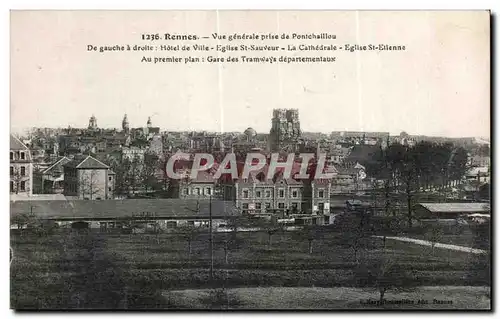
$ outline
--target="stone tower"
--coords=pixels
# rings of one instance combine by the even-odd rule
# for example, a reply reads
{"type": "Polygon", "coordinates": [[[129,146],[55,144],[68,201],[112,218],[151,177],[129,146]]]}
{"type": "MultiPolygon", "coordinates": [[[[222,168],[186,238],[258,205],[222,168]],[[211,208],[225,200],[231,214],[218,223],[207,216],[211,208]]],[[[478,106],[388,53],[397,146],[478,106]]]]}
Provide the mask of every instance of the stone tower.
{"type": "Polygon", "coordinates": [[[127,116],[127,114],[125,114],[122,122],[122,128],[125,133],[129,133],[130,128],[129,126],[129,122],[127,116]]]}
{"type": "Polygon", "coordinates": [[[97,129],[97,120],[95,116],[93,115],[92,115],[89,120],[88,130],[89,129],[97,129]]]}
{"type": "Polygon", "coordinates": [[[301,132],[298,111],[297,109],[274,109],[273,112],[272,125],[270,133],[270,147],[271,151],[295,151],[296,146],[298,141],[301,136],[301,132]]]}

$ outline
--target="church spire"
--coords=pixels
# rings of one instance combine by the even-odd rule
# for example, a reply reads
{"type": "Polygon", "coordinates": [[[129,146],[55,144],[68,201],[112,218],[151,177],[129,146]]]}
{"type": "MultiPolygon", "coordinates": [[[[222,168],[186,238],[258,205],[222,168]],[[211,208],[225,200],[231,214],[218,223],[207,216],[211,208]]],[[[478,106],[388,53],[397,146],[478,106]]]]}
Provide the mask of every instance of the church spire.
{"type": "Polygon", "coordinates": [[[122,128],[124,132],[128,133],[129,131],[129,122],[127,116],[127,114],[125,114],[122,122],[122,128]]]}

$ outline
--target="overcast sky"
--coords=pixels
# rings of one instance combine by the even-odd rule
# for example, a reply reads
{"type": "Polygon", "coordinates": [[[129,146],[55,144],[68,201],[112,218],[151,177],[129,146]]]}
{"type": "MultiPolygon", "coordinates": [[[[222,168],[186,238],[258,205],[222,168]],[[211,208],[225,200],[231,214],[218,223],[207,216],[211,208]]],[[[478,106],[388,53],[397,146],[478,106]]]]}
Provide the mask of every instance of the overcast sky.
{"type": "MultiPolygon", "coordinates": [[[[123,116],[126,112],[132,127],[143,127],[150,115],[154,125],[166,130],[243,131],[249,126],[261,133],[269,133],[273,108],[298,108],[303,131],[321,132],[348,130],[387,131],[394,135],[404,130],[411,134],[447,136],[489,136],[490,100],[489,12],[339,12],[247,11],[229,12],[201,11],[111,12],[16,11],[11,13],[11,126],[13,130],[29,127],[86,127],[90,116],[95,113],[100,127],[120,127],[123,116]],[[407,51],[393,52],[320,52],[324,56],[336,56],[337,62],[320,64],[195,64],[141,63],[141,56],[172,56],[167,52],[87,52],[87,46],[151,44],[141,39],[141,33],[185,33],[209,36],[213,33],[328,33],[337,35],[337,40],[281,41],[264,41],[252,43],[285,46],[289,44],[376,44],[405,45],[407,51]]],[[[276,53],[230,53],[234,56],[270,55],[294,55],[283,51],[276,53]]],[[[206,39],[197,42],[211,46],[228,42],[206,39]]],[[[163,41],[152,44],[187,44],[182,41],[163,41]]],[[[302,51],[300,56],[313,56],[319,53],[302,51]]],[[[252,42],[234,41],[233,45],[248,44],[252,42]]]]}

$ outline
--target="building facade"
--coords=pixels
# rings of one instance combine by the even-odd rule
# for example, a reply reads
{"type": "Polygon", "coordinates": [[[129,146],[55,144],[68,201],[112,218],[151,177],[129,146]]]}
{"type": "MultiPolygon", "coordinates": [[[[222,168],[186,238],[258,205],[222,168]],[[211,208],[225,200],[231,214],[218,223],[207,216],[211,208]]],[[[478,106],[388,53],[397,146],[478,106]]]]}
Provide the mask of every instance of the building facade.
{"type": "Polygon", "coordinates": [[[269,138],[270,148],[271,151],[295,151],[301,134],[300,124],[298,110],[296,109],[274,109],[273,112],[272,125],[269,138]]]}
{"type": "Polygon", "coordinates": [[[254,214],[260,214],[273,212],[282,216],[286,216],[304,214],[329,214],[330,208],[330,198],[331,186],[329,181],[310,180],[297,180],[290,178],[283,178],[282,174],[278,173],[273,179],[266,179],[263,173],[251,174],[247,180],[241,179],[234,183],[232,192],[228,192],[234,196],[235,206],[240,209],[243,213],[254,214]]]}
{"type": "Polygon", "coordinates": [[[112,199],[114,198],[113,193],[115,186],[115,174],[111,171],[107,165],[90,156],[80,158],[76,158],[64,165],[64,195],[70,198],[78,199],[97,200],[112,199]]]}
{"type": "Polygon", "coordinates": [[[10,194],[13,194],[25,196],[31,196],[33,188],[33,162],[31,153],[27,146],[20,141],[17,137],[10,135],[10,194]]]}

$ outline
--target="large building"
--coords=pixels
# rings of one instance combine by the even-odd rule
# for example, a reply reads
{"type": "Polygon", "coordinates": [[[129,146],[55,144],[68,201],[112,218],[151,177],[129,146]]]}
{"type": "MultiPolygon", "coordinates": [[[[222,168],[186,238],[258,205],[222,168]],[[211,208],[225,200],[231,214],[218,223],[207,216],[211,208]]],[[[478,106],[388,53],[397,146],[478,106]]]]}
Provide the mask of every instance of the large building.
{"type": "Polygon", "coordinates": [[[14,194],[24,196],[31,196],[33,188],[33,162],[31,153],[27,146],[14,136],[10,134],[10,194],[14,194]]]}
{"type": "Polygon", "coordinates": [[[113,194],[115,179],[115,175],[107,165],[90,156],[84,157],[77,157],[64,165],[64,195],[70,198],[75,199],[101,200],[114,198],[113,194]]]}
{"type": "Polygon", "coordinates": [[[300,124],[298,110],[296,109],[274,109],[273,112],[272,125],[269,138],[270,150],[274,152],[279,151],[295,152],[297,148],[297,144],[301,136],[300,124]]]}
{"type": "MultiPolygon", "coordinates": [[[[283,173],[279,169],[272,179],[267,179],[265,173],[268,169],[267,164],[260,172],[251,172],[248,179],[241,179],[236,180],[230,190],[226,184],[225,199],[232,198],[235,202],[237,208],[241,209],[243,213],[256,214],[271,213],[276,213],[280,216],[287,216],[305,214],[312,214],[328,216],[330,211],[330,198],[331,186],[330,181],[314,180],[297,180],[293,178],[284,178],[283,173]]],[[[292,177],[295,173],[292,170],[292,177]]]]}

